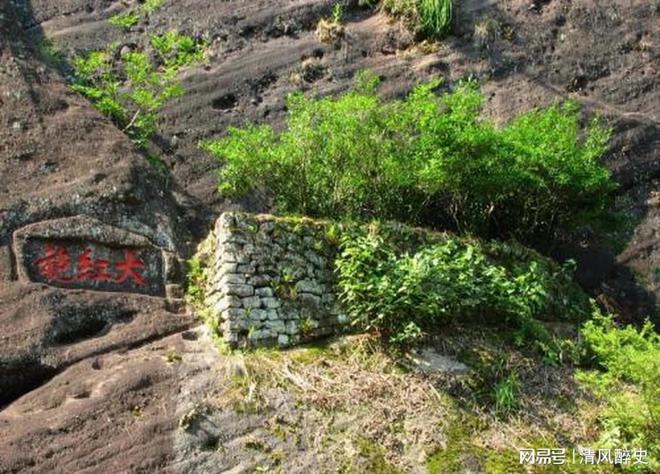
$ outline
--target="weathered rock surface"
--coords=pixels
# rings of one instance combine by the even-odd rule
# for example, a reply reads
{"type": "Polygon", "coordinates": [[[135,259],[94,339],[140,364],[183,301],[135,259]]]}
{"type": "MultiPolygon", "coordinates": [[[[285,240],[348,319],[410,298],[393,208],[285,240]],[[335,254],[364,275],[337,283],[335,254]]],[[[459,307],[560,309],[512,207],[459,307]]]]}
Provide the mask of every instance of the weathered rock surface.
{"type": "Polygon", "coordinates": [[[180,350],[182,340],[180,334],[132,349],[126,348],[122,351],[115,351],[84,359],[70,366],[38,389],[24,396],[0,412],[0,425],[3,435],[0,445],[0,472],[160,472],[173,457],[171,436],[176,427],[176,392],[180,384],[179,365],[166,362],[167,351],[180,350]]]}
{"type": "MultiPolygon", "coordinates": [[[[150,35],[173,29],[209,39],[208,62],[182,74],[187,94],[169,104],[160,121],[162,136],[157,140],[177,185],[176,196],[186,210],[182,215],[196,223],[191,228],[199,240],[207,234],[220,212],[242,206],[246,210],[267,211],[267,204],[257,194],[234,204],[223,201],[216,192],[215,160],[197,147],[199,141],[224,134],[228,127],[250,120],[280,125],[285,114],[285,98],[288,92],[301,89],[329,95],[349,88],[355,71],[369,67],[383,77],[382,94],[388,98],[405,94],[413,84],[441,76],[450,85],[461,78],[475,77],[482,81],[487,100],[486,112],[501,123],[515,114],[571,95],[585,105],[588,111],[602,113],[616,130],[612,148],[606,159],[620,185],[620,208],[636,219],[635,228],[619,238],[626,249],[619,255],[603,250],[592,236],[581,236],[579,245],[569,245],[557,251],[557,256],[577,258],[583,283],[618,309],[633,316],[651,312],[660,291],[657,269],[660,260],[658,192],[659,186],[657,49],[659,34],[657,6],[643,0],[596,2],[592,0],[546,2],[469,0],[459,3],[455,33],[437,48],[415,49],[412,34],[376,10],[356,7],[358,2],[347,2],[345,40],[336,45],[320,43],[315,31],[318,19],[329,15],[335,0],[271,1],[230,1],[194,0],[167,2],[146,21],[126,32],[110,26],[105,19],[127,8],[120,2],[25,0],[19,3],[29,33],[38,41],[45,35],[65,52],[79,52],[103,47],[113,41],[144,46],[150,35]]],[[[20,147],[19,156],[29,155],[31,147],[20,147]]]]}
{"type": "Polygon", "coordinates": [[[13,2],[1,2],[0,9],[0,433],[0,472],[124,472],[132,470],[155,470],[171,456],[170,426],[174,415],[168,411],[177,388],[176,374],[163,353],[178,344],[184,331],[196,323],[180,302],[159,297],[164,291],[168,259],[159,255],[181,255],[187,238],[173,199],[163,188],[162,179],[135,150],[125,136],[81,98],[70,91],[61,76],[38,59],[35,46],[26,39],[13,2]],[[123,254],[121,247],[151,249],[155,259],[132,268],[146,278],[156,278],[152,296],[136,295],[132,288],[122,287],[120,273],[110,274],[109,260],[123,254]],[[94,249],[100,267],[81,273],[80,261],[73,254],[48,267],[51,277],[68,283],[59,285],[49,279],[36,282],[41,242],[66,242],[67,252],[82,243],[94,249]],[[72,286],[91,276],[114,279],[93,289],[67,289],[54,286],[72,286]],[[78,274],[70,273],[77,263],[78,274]]]}
{"type": "MultiPolygon", "coordinates": [[[[197,147],[199,140],[224,134],[228,126],[251,120],[282,125],[286,94],[300,88],[324,94],[346,91],[356,70],[371,68],[383,77],[382,95],[392,97],[404,94],[415,83],[443,75],[449,84],[468,75],[479,78],[487,95],[486,112],[500,123],[521,111],[570,95],[611,121],[616,133],[607,161],[621,187],[621,206],[638,219],[619,256],[601,249],[590,235],[556,252],[561,257],[577,257],[583,283],[612,308],[630,315],[649,314],[660,296],[660,225],[657,52],[660,26],[657,4],[641,0],[597,2],[593,0],[538,2],[530,9],[530,1],[465,1],[456,33],[433,51],[413,49],[413,36],[375,10],[351,8],[346,11],[347,34],[339,47],[320,43],[314,30],[320,17],[329,15],[335,0],[195,0],[165,1],[149,20],[126,33],[109,25],[106,19],[126,9],[125,2],[102,0],[17,0],[0,2],[0,472],[206,472],[217,467],[238,472],[254,469],[257,463],[228,455],[219,464],[203,442],[204,425],[193,440],[180,436],[180,415],[212,392],[217,374],[211,369],[219,357],[187,331],[196,321],[175,302],[154,296],[56,288],[45,284],[18,280],[13,233],[30,224],[52,219],[86,216],[139,235],[166,251],[185,257],[192,242],[207,234],[219,212],[230,209],[267,210],[267,204],[257,195],[238,203],[225,202],[215,191],[217,162],[197,147]],[[208,64],[185,71],[182,77],[187,95],[170,103],[160,120],[161,135],[156,139],[172,176],[164,180],[116,128],[67,87],[64,77],[37,55],[37,46],[46,36],[65,52],[80,52],[102,48],[113,41],[143,45],[151,34],[172,29],[209,38],[208,64]],[[474,35],[474,21],[492,17],[498,26],[485,42],[474,35]],[[170,351],[182,354],[181,363],[168,362],[170,351]]],[[[211,421],[233,423],[235,428],[218,430],[225,445],[254,429],[259,419],[233,418],[211,421]]],[[[299,470],[316,464],[300,453],[299,470]]]]}
{"type": "Polygon", "coordinates": [[[458,375],[464,375],[469,373],[470,367],[461,362],[439,353],[431,348],[424,348],[424,349],[407,354],[404,363],[412,369],[424,373],[429,374],[437,372],[458,375]]]}

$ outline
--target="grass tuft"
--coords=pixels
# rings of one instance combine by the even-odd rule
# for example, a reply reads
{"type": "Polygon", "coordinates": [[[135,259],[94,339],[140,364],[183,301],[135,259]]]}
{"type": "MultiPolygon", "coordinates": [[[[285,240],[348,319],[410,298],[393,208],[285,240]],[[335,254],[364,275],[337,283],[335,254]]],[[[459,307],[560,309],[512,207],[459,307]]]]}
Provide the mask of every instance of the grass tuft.
{"type": "Polygon", "coordinates": [[[345,26],[343,25],[344,13],[341,3],[336,3],[333,8],[331,17],[321,19],[318,24],[316,30],[319,40],[324,43],[331,44],[336,44],[345,36],[345,26]]]}
{"type": "Polygon", "coordinates": [[[421,20],[423,29],[429,36],[439,38],[445,36],[450,31],[453,15],[453,6],[451,0],[418,0],[417,6],[421,20]]]}

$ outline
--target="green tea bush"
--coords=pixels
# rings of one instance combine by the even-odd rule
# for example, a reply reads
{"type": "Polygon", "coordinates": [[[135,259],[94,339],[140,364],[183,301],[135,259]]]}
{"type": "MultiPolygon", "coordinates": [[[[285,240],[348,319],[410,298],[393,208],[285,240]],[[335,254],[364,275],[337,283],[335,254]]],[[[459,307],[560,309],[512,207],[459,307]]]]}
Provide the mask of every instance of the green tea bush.
{"type": "Polygon", "coordinates": [[[74,58],[72,62],[75,72],[75,81],[71,88],[90,99],[97,109],[110,118],[117,124],[125,123],[127,119],[127,113],[121,101],[119,87],[121,83],[115,75],[113,70],[111,56],[107,51],[92,51],[87,56],[74,58]]]}
{"type": "Polygon", "coordinates": [[[204,59],[204,55],[203,44],[189,36],[180,34],[175,31],[171,31],[162,35],[153,36],[151,39],[151,44],[157,52],[165,66],[167,70],[177,69],[193,63],[200,62],[204,59]]]}
{"type": "Polygon", "coordinates": [[[229,129],[229,137],[204,143],[203,147],[218,157],[222,164],[219,189],[226,196],[240,196],[258,188],[272,189],[278,211],[328,218],[389,219],[435,227],[451,228],[488,237],[514,237],[528,241],[550,241],[557,229],[582,220],[584,215],[596,216],[607,208],[614,186],[607,169],[598,162],[607,147],[610,131],[595,120],[584,130],[580,129],[580,108],[572,101],[532,111],[517,118],[503,128],[498,128],[480,116],[483,97],[473,82],[463,82],[453,92],[438,96],[434,92],[439,82],[417,86],[405,100],[382,102],[376,94],[378,79],[366,72],[359,75],[355,89],[337,98],[310,98],[296,92],[288,98],[287,128],[278,134],[268,124],[229,129]]]}
{"type": "Polygon", "coordinates": [[[642,449],[647,451],[647,464],[630,465],[630,471],[643,473],[660,472],[660,336],[649,321],[639,330],[631,326],[618,329],[611,316],[604,316],[596,313],[593,319],[585,324],[581,332],[592,363],[597,366],[597,370],[578,372],[577,379],[594,393],[604,404],[600,420],[603,429],[598,447],[613,449],[619,448],[642,449]]]}
{"type": "Polygon", "coordinates": [[[484,242],[454,238],[422,246],[414,253],[401,253],[387,236],[371,232],[342,237],[341,251],[336,263],[341,300],[352,322],[363,330],[380,332],[390,342],[404,344],[413,342],[424,334],[452,321],[479,320],[511,324],[517,332],[516,337],[520,342],[538,341],[546,344],[551,340],[540,319],[582,319],[590,312],[587,298],[572,282],[570,268],[561,267],[514,243],[484,242]]]}

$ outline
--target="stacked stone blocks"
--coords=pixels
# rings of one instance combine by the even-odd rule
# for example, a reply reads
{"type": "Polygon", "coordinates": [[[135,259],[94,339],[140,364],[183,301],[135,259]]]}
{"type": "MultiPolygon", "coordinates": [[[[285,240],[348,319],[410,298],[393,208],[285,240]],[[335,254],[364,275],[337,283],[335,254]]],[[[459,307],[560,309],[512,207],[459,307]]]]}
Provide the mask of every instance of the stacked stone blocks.
{"type": "Polygon", "coordinates": [[[288,218],[240,213],[223,213],[218,220],[214,232],[216,242],[206,299],[214,317],[218,318],[223,338],[233,347],[274,345],[287,346],[338,332],[346,321],[337,300],[335,275],[333,269],[337,250],[336,243],[328,241],[326,234],[329,223],[307,219],[288,218]]]}

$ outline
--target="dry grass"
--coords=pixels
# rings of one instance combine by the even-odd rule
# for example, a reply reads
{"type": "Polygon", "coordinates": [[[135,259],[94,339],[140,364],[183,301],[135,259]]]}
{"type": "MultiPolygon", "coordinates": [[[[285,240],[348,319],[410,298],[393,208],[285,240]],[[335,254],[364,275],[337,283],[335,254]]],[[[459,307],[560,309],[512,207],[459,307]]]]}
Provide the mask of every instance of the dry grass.
{"type": "Polygon", "coordinates": [[[233,356],[225,369],[234,382],[219,398],[224,406],[250,413],[264,413],[272,409],[273,400],[280,400],[283,393],[294,398],[296,406],[305,407],[306,416],[313,415],[315,428],[314,444],[324,455],[333,458],[337,465],[355,449],[370,442],[383,451],[383,461],[402,468],[410,468],[414,463],[397,453],[401,445],[411,445],[409,451],[419,453],[416,457],[427,455],[442,441],[439,427],[448,414],[446,400],[425,377],[403,371],[392,357],[381,350],[377,341],[368,336],[357,336],[343,339],[324,348],[299,348],[284,352],[262,350],[233,356]],[[333,447],[321,446],[330,439],[336,439],[330,443],[333,447]]]}
{"type": "Polygon", "coordinates": [[[496,20],[490,17],[483,17],[476,22],[475,21],[473,36],[473,43],[477,49],[486,50],[491,49],[493,45],[500,37],[500,25],[496,20]]]}
{"type": "Polygon", "coordinates": [[[416,0],[382,0],[379,7],[393,18],[401,19],[405,24],[413,29],[419,25],[421,21],[416,6],[416,0]]]}
{"type": "Polygon", "coordinates": [[[391,405],[393,401],[400,402],[402,411],[412,408],[411,404],[417,404],[439,399],[439,394],[428,381],[421,380],[416,374],[405,373],[393,358],[381,350],[377,341],[370,336],[353,336],[325,348],[311,347],[293,349],[285,352],[266,350],[257,351],[247,354],[238,354],[228,359],[226,370],[228,375],[236,381],[241,396],[249,402],[255,402],[260,398],[257,392],[279,387],[293,390],[299,400],[320,410],[326,411],[341,410],[357,404],[368,403],[378,409],[384,404],[391,405]]]}
{"type": "Polygon", "coordinates": [[[343,25],[338,22],[327,19],[321,19],[317,25],[317,29],[316,30],[317,36],[322,43],[331,44],[337,44],[344,38],[346,30],[344,25],[343,25]]]}
{"type": "Polygon", "coordinates": [[[491,472],[506,472],[518,448],[545,445],[556,447],[587,446],[596,439],[597,407],[576,388],[570,367],[550,367],[543,365],[536,359],[504,345],[485,330],[454,330],[437,345],[441,352],[467,362],[474,369],[470,375],[461,377],[440,373],[428,375],[403,370],[396,359],[382,350],[377,341],[367,336],[356,336],[340,339],[324,347],[303,347],[287,351],[263,350],[235,355],[228,359],[226,371],[233,382],[218,399],[226,407],[249,413],[260,413],[273,418],[283,417],[299,420],[287,425],[287,436],[309,438],[308,447],[329,465],[359,472],[376,472],[378,466],[407,471],[428,462],[460,462],[466,455],[485,465],[500,457],[504,460],[491,472]],[[518,409],[505,415],[497,412],[488,397],[494,375],[510,371],[518,372],[521,383],[518,409]]]}
{"type": "Polygon", "coordinates": [[[303,60],[299,68],[290,74],[290,82],[300,88],[319,80],[326,74],[326,68],[320,60],[316,58],[308,58],[303,60]]]}

